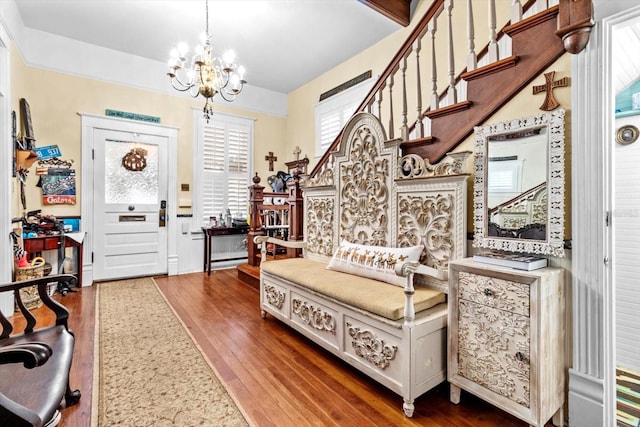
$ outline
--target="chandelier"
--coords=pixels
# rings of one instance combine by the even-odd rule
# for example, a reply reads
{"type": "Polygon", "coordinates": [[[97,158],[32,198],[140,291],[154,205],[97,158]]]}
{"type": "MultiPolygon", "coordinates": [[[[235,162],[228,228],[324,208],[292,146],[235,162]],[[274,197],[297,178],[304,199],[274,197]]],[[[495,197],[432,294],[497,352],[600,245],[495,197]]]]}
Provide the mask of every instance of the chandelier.
{"type": "Polygon", "coordinates": [[[245,83],[244,76],[244,67],[235,64],[235,54],[231,51],[227,51],[221,58],[213,55],[211,43],[212,37],[209,31],[209,15],[208,0],[206,0],[206,30],[201,36],[202,45],[196,46],[194,55],[189,65],[187,61],[188,45],[182,42],[172,49],[170,55],[168,76],[170,77],[173,88],[182,92],[187,92],[195,98],[201,94],[206,100],[204,108],[204,118],[208,121],[213,113],[212,105],[214,97],[218,94],[226,101],[231,102],[242,90],[245,83]]]}

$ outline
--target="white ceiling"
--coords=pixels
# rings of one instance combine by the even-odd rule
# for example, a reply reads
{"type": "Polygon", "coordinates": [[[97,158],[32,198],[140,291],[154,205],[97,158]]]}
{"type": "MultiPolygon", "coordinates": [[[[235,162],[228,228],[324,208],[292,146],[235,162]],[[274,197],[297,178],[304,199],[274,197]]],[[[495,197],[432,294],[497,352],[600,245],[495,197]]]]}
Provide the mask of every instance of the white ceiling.
{"type": "MultiPolygon", "coordinates": [[[[288,93],[398,30],[401,26],[355,0],[209,0],[209,18],[215,53],[221,54],[229,48],[236,52],[237,62],[246,68],[246,80],[252,85],[282,93],[288,93]]],[[[205,0],[15,0],[25,26],[31,28],[163,62],[168,61],[170,49],[180,41],[186,41],[193,50],[205,28],[205,0]]]]}
{"type": "Polygon", "coordinates": [[[637,81],[640,77],[640,19],[625,26],[614,29],[613,71],[614,93],[618,94],[637,81]]]}

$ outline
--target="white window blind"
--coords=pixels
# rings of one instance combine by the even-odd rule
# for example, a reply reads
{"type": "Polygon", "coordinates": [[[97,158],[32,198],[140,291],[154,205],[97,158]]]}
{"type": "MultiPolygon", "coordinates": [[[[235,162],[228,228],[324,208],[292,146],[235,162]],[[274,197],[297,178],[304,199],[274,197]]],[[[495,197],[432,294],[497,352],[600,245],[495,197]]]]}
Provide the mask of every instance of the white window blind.
{"type": "Polygon", "coordinates": [[[521,161],[516,160],[498,161],[490,161],[488,163],[488,187],[487,185],[488,192],[520,192],[520,179],[521,161]]]}
{"type": "Polygon", "coordinates": [[[198,142],[199,162],[194,162],[194,165],[200,163],[199,178],[193,182],[200,182],[193,197],[201,201],[198,207],[194,206],[194,218],[198,218],[206,224],[211,216],[219,217],[220,213],[225,214],[228,208],[233,217],[246,217],[248,211],[251,162],[253,131],[253,120],[216,113],[208,123],[202,119],[198,120],[200,128],[198,142]]]}
{"type": "Polygon", "coordinates": [[[365,97],[374,83],[374,79],[369,79],[327,99],[317,104],[316,109],[316,156],[320,157],[326,152],[348,120],[351,118],[359,104],[363,101],[365,97]]]}

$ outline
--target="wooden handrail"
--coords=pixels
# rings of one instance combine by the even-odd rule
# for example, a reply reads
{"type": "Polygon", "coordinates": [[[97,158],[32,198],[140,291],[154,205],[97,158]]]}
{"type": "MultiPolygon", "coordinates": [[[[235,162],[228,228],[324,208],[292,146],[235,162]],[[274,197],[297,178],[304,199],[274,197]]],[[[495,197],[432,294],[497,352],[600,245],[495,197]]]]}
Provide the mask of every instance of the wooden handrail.
{"type": "MultiPolygon", "coordinates": [[[[398,50],[354,113],[374,109],[376,101],[380,102],[380,95],[385,88],[389,88],[389,103],[380,108],[378,112],[380,120],[384,110],[385,120],[388,114],[389,124],[386,129],[388,138],[393,139],[393,134],[396,129],[393,123],[401,114],[394,114],[393,107],[401,101],[392,99],[391,93],[395,76],[396,84],[403,86],[398,91],[402,93],[402,117],[401,138],[404,142],[401,146],[404,154],[412,153],[417,154],[421,151],[428,156],[434,154],[430,161],[437,162],[446,148],[451,149],[457,142],[446,141],[448,145],[453,142],[453,146],[437,148],[416,151],[414,147],[408,152],[404,152],[404,148],[443,142],[448,136],[437,135],[432,132],[422,132],[422,125],[414,137],[409,138],[417,124],[422,124],[422,117],[432,118],[439,117],[438,113],[430,113],[443,108],[449,108],[447,115],[462,109],[451,107],[451,102],[455,102],[455,94],[440,105],[444,93],[458,90],[457,86],[469,78],[478,78],[484,75],[462,67],[451,80],[450,85],[445,89],[435,89],[436,82],[434,77],[431,95],[428,90],[424,92],[425,99],[430,96],[437,101],[432,101],[430,105],[423,109],[420,104],[423,97],[423,90],[419,89],[416,107],[422,110],[424,114],[418,116],[416,121],[411,120],[407,123],[406,89],[404,85],[405,66],[401,66],[401,62],[414,53],[415,42],[424,37],[428,37],[427,33],[433,29],[431,22],[439,17],[447,5],[452,6],[444,0],[434,0],[398,50]],[[396,76],[400,71],[403,76],[396,76]],[[456,89],[452,89],[452,83],[456,89]]],[[[512,19],[519,20],[534,11],[532,8],[537,5],[547,9],[558,9],[558,5],[549,7],[549,3],[538,0],[528,0],[518,11],[512,6],[519,6],[519,2],[510,5],[512,19]]],[[[332,152],[336,150],[343,135],[341,130],[328,149],[322,156],[314,167],[310,174],[311,178],[315,178],[326,165],[332,152]]],[[[512,67],[519,59],[514,53],[510,58],[499,57],[496,62],[488,65],[483,64],[480,69],[487,74],[494,73],[506,67],[512,67]]],[[[573,13],[572,21],[584,26],[586,13],[579,14],[573,13]]],[[[479,59],[487,55],[491,41],[490,39],[482,49],[478,50],[476,55],[479,59]]],[[[505,27],[497,32],[497,40],[502,39],[505,34],[504,28],[512,27],[518,22],[507,21],[505,27]]],[[[589,0],[576,0],[585,10],[590,11],[588,7],[589,0]]],[[[472,108],[474,99],[461,99],[461,103],[466,103],[468,108],[472,108]]],[[[570,0],[560,0],[560,12],[564,9],[571,10],[566,6],[562,6],[570,0]]],[[[542,15],[543,10],[535,10],[535,14],[542,15]]],[[[472,129],[478,123],[471,123],[467,125],[472,129]]],[[[418,70],[413,77],[417,77],[422,80],[418,70]]],[[[567,25],[568,31],[573,31],[573,26],[567,25]]],[[[434,124],[433,120],[428,120],[425,124],[434,124]]],[[[473,33],[469,38],[473,42],[473,33]]],[[[499,104],[494,107],[499,109],[499,104]]]]}
{"type": "MultiPolygon", "coordinates": [[[[416,39],[422,35],[426,29],[428,24],[438,11],[444,4],[444,0],[434,0],[432,4],[422,18],[411,32],[407,39],[393,57],[390,62],[354,113],[364,111],[365,106],[372,102],[377,92],[385,87],[387,78],[393,74],[398,68],[400,60],[408,53],[416,39]]],[[[335,150],[342,136],[342,130],[341,130],[327,151],[323,155],[311,172],[310,176],[314,177],[321,167],[328,159],[331,152],[335,150]]]]}

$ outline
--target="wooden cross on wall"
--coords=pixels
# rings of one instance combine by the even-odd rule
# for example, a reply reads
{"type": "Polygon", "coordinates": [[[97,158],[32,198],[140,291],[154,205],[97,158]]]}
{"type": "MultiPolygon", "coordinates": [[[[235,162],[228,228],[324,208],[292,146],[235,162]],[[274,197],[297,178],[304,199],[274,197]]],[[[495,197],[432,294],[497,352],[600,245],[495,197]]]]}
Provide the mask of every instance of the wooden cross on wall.
{"type": "Polygon", "coordinates": [[[541,92],[546,92],[545,99],[543,103],[540,107],[540,109],[546,111],[550,111],[556,108],[560,105],[555,98],[553,94],[553,89],[557,87],[565,87],[569,85],[569,80],[567,76],[557,81],[553,80],[556,71],[553,71],[545,74],[545,84],[543,85],[533,86],[533,94],[537,94],[541,92]]]}
{"type": "Polygon", "coordinates": [[[274,153],[270,151],[266,157],[265,155],[265,160],[269,162],[269,171],[274,171],[274,162],[277,161],[277,156],[274,156],[274,153]]]}

